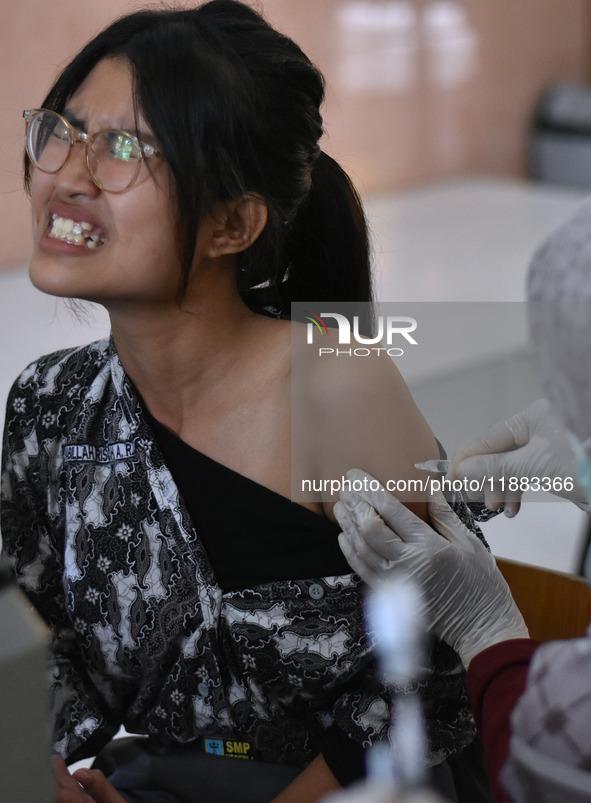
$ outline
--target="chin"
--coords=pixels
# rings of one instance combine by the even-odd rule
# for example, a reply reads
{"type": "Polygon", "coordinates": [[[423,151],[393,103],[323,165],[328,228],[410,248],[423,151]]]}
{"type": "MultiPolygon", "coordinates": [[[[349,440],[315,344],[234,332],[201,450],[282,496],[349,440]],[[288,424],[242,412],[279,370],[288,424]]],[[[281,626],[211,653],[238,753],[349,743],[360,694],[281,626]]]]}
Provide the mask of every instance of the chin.
{"type": "Polygon", "coordinates": [[[49,295],[67,298],[78,297],[80,288],[72,279],[71,273],[61,265],[55,264],[55,260],[48,260],[37,255],[33,257],[29,266],[29,277],[33,285],[40,291],[49,295]]]}

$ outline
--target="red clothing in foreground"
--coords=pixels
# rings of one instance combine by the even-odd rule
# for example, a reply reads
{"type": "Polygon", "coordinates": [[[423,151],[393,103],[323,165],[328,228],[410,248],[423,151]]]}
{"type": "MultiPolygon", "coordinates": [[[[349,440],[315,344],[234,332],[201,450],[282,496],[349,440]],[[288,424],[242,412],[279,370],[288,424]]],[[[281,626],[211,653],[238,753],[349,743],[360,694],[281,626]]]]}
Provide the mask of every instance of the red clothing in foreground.
{"type": "Polygon", "coordinates": [[[484,747],[485,757],[495,799],[502,802],[510,800],[500,781],[500,773],[508,755],[511,734],[510,717],[515,705],[525,688],[530,661],[540,642],[528,639],[515,639],[496,644],[480,653],[472,660],[467,672],[467,687],[472,704],[477,728],[484,747]]]}

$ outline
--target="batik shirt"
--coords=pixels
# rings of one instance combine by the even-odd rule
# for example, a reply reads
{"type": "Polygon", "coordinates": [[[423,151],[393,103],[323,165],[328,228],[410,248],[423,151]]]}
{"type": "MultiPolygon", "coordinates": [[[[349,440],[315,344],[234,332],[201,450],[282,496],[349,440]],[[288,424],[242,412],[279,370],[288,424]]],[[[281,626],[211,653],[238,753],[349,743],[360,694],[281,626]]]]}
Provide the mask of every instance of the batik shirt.
{"type": "MultiPolygon", "coordinates": [[[[356,574],[276,581],[223,594],[143,412],[143,407],[116,354],[111,339],[49,355],[28,366],[13,386],[8,401],[3,452],[2,497],[2,531],[4,550],[15,568],[18,581],[52,629],[52,693],[56,750],[68,759],[96,753],[123,724],[129,732],[146,734],[163,744],[187,744],[205,737],[249,740],[263,760],[306,766],[320,751],[324,732],[333,724],[363,747],[387,736],[390,695],[379,677],[362,617],[363,586],[356,574]]],[[[439,761],[471,742],[474,733],[460,662],[448,647],[438,645],[432,670],[420,684],[428,722],[431,762],[439,761]]]]}

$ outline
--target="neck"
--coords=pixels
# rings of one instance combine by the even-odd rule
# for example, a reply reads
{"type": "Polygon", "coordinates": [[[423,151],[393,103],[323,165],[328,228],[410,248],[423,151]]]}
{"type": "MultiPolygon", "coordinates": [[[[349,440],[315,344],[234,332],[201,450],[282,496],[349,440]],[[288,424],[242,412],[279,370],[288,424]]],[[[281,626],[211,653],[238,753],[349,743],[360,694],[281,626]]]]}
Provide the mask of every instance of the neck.
{"type": "Polygon", "coordinates": [[[109,309],[114,342],[123,366],[151,411],[158,417],[184,408],[202,387],[215,387],[240,362],[241,356],[248,347],[249,335],[260,317],[246,307],[235,290],[228,292],[218,286],[217,290],[186,297],[180,305],[175,302],[109,309]]]}

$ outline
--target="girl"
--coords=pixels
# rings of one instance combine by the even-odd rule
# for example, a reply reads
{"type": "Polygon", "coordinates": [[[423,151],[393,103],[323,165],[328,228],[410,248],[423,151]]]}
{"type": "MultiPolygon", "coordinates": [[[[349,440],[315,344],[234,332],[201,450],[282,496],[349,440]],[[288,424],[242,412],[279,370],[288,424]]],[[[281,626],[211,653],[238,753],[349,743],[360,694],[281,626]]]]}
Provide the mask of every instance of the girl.
{"type": "MultiPolygon", "coordinates": [[[[142,11],[118,20],[87,45],[62,72],[39,109],[27,110],[26,182],[32,205],[34,241],[30,278],[43,292],[101,303],[111,315],[112,336],[105,341],[43,357],[23,371],[9,397],[4,445],[2,536],[20,583],[53,629],[52,680],[55,750],[69,762],[100,752],[120,727],[147,737],[101,757],[112,783],[109,793],[130,801],[312,801],[362,772],[363,748],[387,735],[388,695],[377,675],[361,614],[362,586],[339,552],[331,505],[290,501],[290,301],[369,301],[368,237],[359,200],[343,170],[321,150],[323,79],[301,50],[243,3],[216,0],[192,10],[142,11]]],[[[316,404],[328,443],[344,443],[330,413],[342,403],[366,413],[369,382],[387,405],[372,417],[365,445],[371,454],[384,439],[387,466],[367,465],[375,473],[408,476],[415,461],[436,455],[435,441],[390,360],[353,378],[326,374],[316,404]]],[[[455,655],[441,648],[425,687],[430,727],[430,761],[439,763],[471,742],[473,730],[455,655]]],[[[58,763],[61,803],[80,789],[58,763]]],[[[305,445],[311,476],[319,470],[314,430],[305,445]]],[[[342,452],[343,469],[363,460],[348,437],[342,452]]]]}

